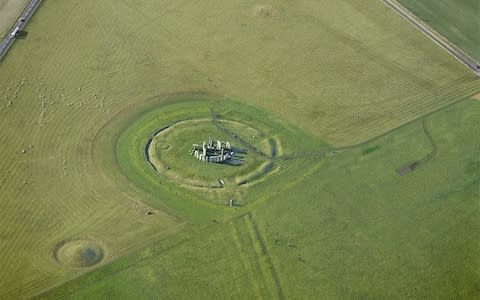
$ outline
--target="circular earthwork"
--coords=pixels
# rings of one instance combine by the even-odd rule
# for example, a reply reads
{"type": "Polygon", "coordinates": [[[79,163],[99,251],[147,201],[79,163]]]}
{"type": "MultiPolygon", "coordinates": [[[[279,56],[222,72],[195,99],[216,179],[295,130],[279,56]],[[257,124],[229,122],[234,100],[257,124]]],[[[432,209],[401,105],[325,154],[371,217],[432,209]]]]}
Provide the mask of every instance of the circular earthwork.
{"type": "MultiPolygon", "coordinates": [[[[302,133],[293,128],[280,123],[265,112],[249,105],[232,100],[203,94],[201,95],[180,95],[158,100],[136,110],[123,113],[112,122],[112,127],[103,132],[118,132],[111,139],[105,135],[110,145],[115,145],[115,163],[126,178],[155,198],[161,199],[170,205],[184,207],[189,201],[206,200],[220,206],[230,199],[243,204],[250,200],[252,194],[260,191],[259,185],[265,184],[275,177],[273,175],[296,165],[284,161],[285,151],[298,147],[294,140],[303,139],[302,133]],[[229,142],[235,154],[232,160],[215,163],[202,161],[195,157],[194,144],[200,145],[209,139],[229,142]]],[[[104,159],[109,159],[106,153],[104,159]]]]}
{"type": "Polygon", "coordinates": [[[241,122],[228,120],[219,120],[217,125],[208,119],[195,119],[179,122],[156,132],[146,146],[146,158],[153,167],[161,174],[184,185],[198,187],[220,187],[224,188],[237,183],[239,176],[244,176],[255,171],[263,163],[269,159],[265,153],[271,153],[270,144],[261,142],[261,132],[241,122]],[[232,144],[233,158],[221,163],[209,163],[200,161],[191,154],[192,144],[208,140],[211,137],[223,141],[228,141],[232,144]],[[259,143],[252,142],[254,136],[258,137],[259,143]]]}
{"type": "Polygon", "coordinates": [[[64,240],[56,244],[52,250],[53,258],[59,263],[66,266],[76,268],[82,268],[94,266],[103,260],[104,256],[104,250],[100,243],[92,239],[80,239],[72,239],[64,240]]]}

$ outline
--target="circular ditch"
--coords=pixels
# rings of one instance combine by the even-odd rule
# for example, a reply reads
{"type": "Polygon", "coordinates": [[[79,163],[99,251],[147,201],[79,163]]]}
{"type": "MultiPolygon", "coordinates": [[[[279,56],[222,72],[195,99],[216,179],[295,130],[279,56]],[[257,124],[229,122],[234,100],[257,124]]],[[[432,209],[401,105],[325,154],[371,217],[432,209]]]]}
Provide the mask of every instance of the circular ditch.
{"type": "Polygon", "coordinates": [[[53,256],[56,261],[61,264],[72,267],[79,268],[90,267],[95,265],[102,261],[104,257],[104,251],[98,242],[90,239],[72,239],[59,242],[53,249],[53,256]]]}
{"type": "Polygon", "coordinates": [[[185,121],[180,121],[156,131],[148,141],[145,147],[145,153],[147,161],[156,171],[182,185],[200,188],[227,188],[232,185],[238,185],[238,178],[247,177],[254,173],[258,175],[258,170],[265,162],[271,160],[272,146],[260,131],[241,122],[228,120],[218,120],[216,125],[209,119],[192,119],[185,121]],[[218,163],[209,163],[200,161],[191,154],[192,143],[200,143],[209,139],[211,136],[222,141],[229,141],[232,145],[233,156],[224,162],[218,163]]]}

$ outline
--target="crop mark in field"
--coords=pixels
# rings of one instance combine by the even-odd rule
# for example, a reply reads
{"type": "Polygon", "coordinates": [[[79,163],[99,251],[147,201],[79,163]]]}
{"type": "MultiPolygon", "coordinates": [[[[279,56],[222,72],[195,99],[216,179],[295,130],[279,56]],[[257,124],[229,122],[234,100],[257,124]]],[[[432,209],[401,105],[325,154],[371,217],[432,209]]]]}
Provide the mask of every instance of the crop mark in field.
{"type": "Polygon", "coordinates": [[[235,218],[232,222],[233,238],[238,249],[244,266],[255,291],[256,297],[262,299],[267,298],[280,299],[284,299],[284,297],[278,275],[268,252],[266,245],[254,220],[250,212],[235,218]]]}

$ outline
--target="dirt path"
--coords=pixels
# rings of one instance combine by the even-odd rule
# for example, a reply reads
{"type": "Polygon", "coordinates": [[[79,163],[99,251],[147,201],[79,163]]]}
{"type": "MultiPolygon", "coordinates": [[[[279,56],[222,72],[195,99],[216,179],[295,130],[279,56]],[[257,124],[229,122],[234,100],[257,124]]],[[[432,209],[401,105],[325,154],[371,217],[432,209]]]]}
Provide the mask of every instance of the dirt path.
{"type": "Polygon", "coordinates": [[[409,22],[447,52],[472,70],[476,74],[480,76],[480,64],[471,57],[465,53],[459,48],[450,42],[445,38],[425,23],[419,19],[412,13],[395,0],[381,0],[385,5],[389,7],[409,22]]]}
{"type": "Polygon", "coordinates": [[[407,174],[419,167],[422,164],[426,163],[436,155],[438,151],[438,147],[435,142],[428,128],[427,120],[428,119],[424,118],[422,124],[423,129],[425,134],[431,145],[432,150],[427,155],[420,159],[412,163],[410,163],[401,167],[396,170],[398,174],[402,176],[407,174]]]}
{"type": "Polygon", "coordinates": [[[473,96],[472,98],[476,100],[479,100],[480,102],[480,93],[478,94],[473,96]]]}

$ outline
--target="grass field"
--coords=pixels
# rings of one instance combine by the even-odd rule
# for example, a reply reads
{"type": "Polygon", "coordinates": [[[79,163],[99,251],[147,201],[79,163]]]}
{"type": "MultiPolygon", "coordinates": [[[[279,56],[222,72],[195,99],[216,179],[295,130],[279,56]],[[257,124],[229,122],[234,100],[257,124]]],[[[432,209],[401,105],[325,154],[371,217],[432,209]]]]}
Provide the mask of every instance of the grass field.
{"type": "Polygon", "coordinates": [[[450,41],[457,45],[467,53],[478,61],[480,61],[480,38],[478,32],[480,25],[480,3],[475,0],[464,0],[460,1],[450,0],[426,0],[422,1],[410,0],[399,0],[399,2],[409,9],[450,41]]]}
{"type": "Polygon", "coordinates": [[[478,283],[479,242],[474,238],[479,229],[478,193],[479,101],[466,99],[480,92],[480,79],[378,1],[331,0],[294,2],[283,0],[262,4],[252,1],[99,1],[45,1],[27,26],[28,38],[17,41],[0,64],[0,298],[60,297],[83,298],[297,298],[360,297],[383,298],[424,297],[471,298],[478,283]],[[154,171],[145,159],[145,143],[158,125],[185,118],[212,118],[208,101],[218,104],[218,118],[241,122],[263,132],[278,146],[280,160],[271,158],[280,171],[252,179],[259,182],[234,190],[234,197],[245,200],[232,209],[223,202],[226,195],[186,188],[154,171]],[[403,177],[394,170],[431,153],[431,144],[422,127],[424,117],[438,149],[435,157],[403,177]]]}
{"type": "MultiPolygon", "coordinates": [[[[224,99],[220,101],[211,95],[195,96],[176,96],[173,101],[180,104],[171,104],[154,109],[147,109],[147,113],[122,132],[118,140],[117,153],[117,160],[123,172],[133,182],[161,198],[178,198],[179,186],[195,191],[190,198],[197,198],[201,195],[206,199],[218,205],[225,205],[231,199],[242,205],[257,197],[249,194],[247,187],[261,182],[264,178],[293,167],[297,169],[295,157],[308,158],[327,150],[328,146],[294,128],[278,124],[264,113],[253,108],[224,99]],[[211,164],[202,163],[188,153],[193,143],[213,137],[231,141],[234,148],[241,148],[247,150],[246,154],[238,153],[244,160],[244,164],[239,166],[211,164]],[[221,130],[213,123],[210,109],[215,108],[218,121],[222,127],[231,130],[237,138],[221,130]],[[164,129],[154,136],[153,141],[148,142],[153,132],[157,132],[159,128],[164,129]],[[276,142],[268,143],[267,137],[276,137],[276,142]],[[146,161],[146,151],[150,153],[150,164],[146,161]],[[223,189],[219,184],[221,178],[225,183],[223,189]],[[267,166],[271,166],[271,170],[264,170],[267,166]],[[255,133],[255,139],[248,133],[255,133]],[[151,151],[152,146],[157,149],[151,151]],[[174,190],[175,196],[171,195],[174,190]]],[[[176,206],[176,211],[190,210],[193,214],[189,218],[198,216],[198,208],[192,209],[190,202],[172,200],[171,205],[176,206]]]]}
{"type": "Polygon", "coordinates": [[[431,151],[431,146],[423,132],[420,120],[364,145],[325,159],[321,167],[311,176],[291,185],[285,185],[274,193],[266,197],[248,213],[241,215],[221,224],[217,223],[187,232],[182,236],[151,246],[51,292],[40,298],[66,297],[71,298],[107,297],[122,298],[137,297],[146,298],[161,294],[163,298],[259,298],[314,299],[321,295],[326,298],[448,298],[465,299],[472,298],[477,293],[480,243],[473,233],[480,231],[480,211],[477,204],[480,194],[480,142],[479,138],[480,103],[470,99],[426,118],[432,136],[438,148],[437,156],[402,178],[394,171],[399,165],[422,157],[431,151]],[[363,155],[368,147],[377,147],[376,151],[363,155]],[[179,285],[189,288],[179,290],[179,285]]]}

